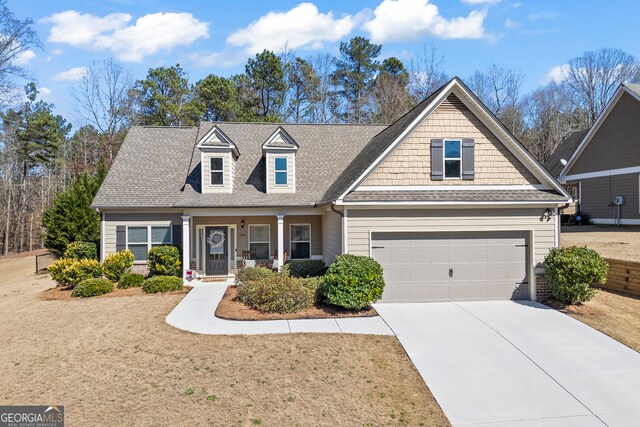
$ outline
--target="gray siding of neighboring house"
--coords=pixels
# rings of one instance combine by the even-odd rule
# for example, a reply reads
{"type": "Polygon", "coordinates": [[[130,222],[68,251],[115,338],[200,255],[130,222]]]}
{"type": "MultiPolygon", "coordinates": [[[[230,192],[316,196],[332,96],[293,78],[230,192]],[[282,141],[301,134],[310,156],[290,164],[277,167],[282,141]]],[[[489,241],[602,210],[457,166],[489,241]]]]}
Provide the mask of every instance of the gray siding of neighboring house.
{"type": "Polygon", "coordinates": [[[338,214],[330,210],[326,210],[323,216],[323,234],[322,243],[323,241],[324,259],[325,263],[329,264],[334,261],[336,257],[342,253],[342,217],[338,214]]]}
{"type": "Polygon", "coordinates": [[[628,93],[624,93],[592,138],[589,143],[566,175],[578,174],[630,167],[640,166],[640,103],[628,93]]]}
{"type": "Polygon", "coordinates": [[[113,213],[104,211],[104,254],[105,256],[116,252],[116,230],[117,226],[165,226],[182,225],[181,213],[155,213],[151,212],[143,213],[113,213]]]}
{"type": "Polygon", "coordinates": [[[632,174],[617,175],[570,181],[570,183],[581,183],[581,192],[580,209],[596,222],[603,222],[596,220],[601,219],[611,222],[616,218],[616,208],[610,205],[614,200],[615,197],[621,195],[625,197],[625,203],[621,209],[621,218],[623,223],[627,220],[640,220],[640,192],[639,183],[640,175],[636,173],[632,174]]]}
{"type": "Polygon", "coordinates": [[[392,231],[401,232],[424,231],[428,232],[449,231],[490,231],[513,230],[533,231],[534,237],[534,253],[533,259],[535,266],[539,267],[550,249],[556,245],[556,219],[546,220],[541,218],[545,208],[463,209],[392,209],[358,210],[350,208],[347,216],[348,252],[359,255],[369,255],[370,249],[370,233],[377,231],[392,231]]]}

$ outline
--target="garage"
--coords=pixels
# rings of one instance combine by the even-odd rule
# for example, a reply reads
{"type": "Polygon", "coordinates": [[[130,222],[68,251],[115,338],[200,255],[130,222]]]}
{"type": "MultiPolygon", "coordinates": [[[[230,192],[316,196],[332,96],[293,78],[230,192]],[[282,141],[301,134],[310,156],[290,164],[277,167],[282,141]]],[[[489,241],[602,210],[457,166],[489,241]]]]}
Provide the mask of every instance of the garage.
{"type": "Polygon", "coordinates": [[[421,302],[487,300],[517,300],[530,299],[527,262],[528,256],[527,232],[499,231],[501,232],[371,232],[371,255],[383,266],[386,285],[381,302],[421,302]]]}

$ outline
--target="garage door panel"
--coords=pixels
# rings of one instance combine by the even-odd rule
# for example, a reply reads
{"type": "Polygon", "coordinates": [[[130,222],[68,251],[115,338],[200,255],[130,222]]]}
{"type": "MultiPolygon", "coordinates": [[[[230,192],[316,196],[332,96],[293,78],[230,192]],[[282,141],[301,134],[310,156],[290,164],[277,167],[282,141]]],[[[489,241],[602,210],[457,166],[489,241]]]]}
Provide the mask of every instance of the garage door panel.
{"type": "Polygon", "coordinates": [[[383,297],[383,302],[406,302],[468,300],[515,299],[527,299],[529,295],[527,276],[527,252],[525,232],[476,232],[401,233],[373,232],[372,237],[372,256],[383,265],[386,287],[383,297]]]}

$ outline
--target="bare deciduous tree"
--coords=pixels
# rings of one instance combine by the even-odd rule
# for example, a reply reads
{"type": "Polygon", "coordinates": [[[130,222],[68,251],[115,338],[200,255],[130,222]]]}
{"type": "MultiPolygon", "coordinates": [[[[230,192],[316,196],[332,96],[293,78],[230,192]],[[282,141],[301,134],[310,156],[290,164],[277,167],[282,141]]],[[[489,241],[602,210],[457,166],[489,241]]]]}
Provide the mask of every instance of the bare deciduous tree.
{"type": "Polygon", "coordinates": [[[425,45],[420,52],[415,54],[411,55],[409,63],[409,76],[410,74],[409,87],[410,93],[415,97],[420,100],[424,99],[445,83],[449,78],[444,71],[444,56],[437,51],[435,44],[425,45]]]}

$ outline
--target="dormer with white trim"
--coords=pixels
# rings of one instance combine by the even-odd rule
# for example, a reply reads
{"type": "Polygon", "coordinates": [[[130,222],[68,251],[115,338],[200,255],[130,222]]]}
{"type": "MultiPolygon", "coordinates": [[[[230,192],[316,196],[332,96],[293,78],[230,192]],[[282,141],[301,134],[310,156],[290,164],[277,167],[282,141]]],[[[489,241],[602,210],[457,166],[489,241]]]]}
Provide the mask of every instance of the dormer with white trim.
{"type": "Polygon", "coordinates": [[[296,142],[282,127],[278,127],[262,146],[263,155],[266,163],[266,193],[272,194],[295,193],[296,187],[296,182],[295,159],[299,146],[296,142]]]}
{"type": "Polygon", "coordinates": [[[214,125],[200,140],[197,144],[197,148],[201,151],[201,191],[203,194],[216,193],[232,193],[235,173],[235,164],[240,154],[235,144],[218,126],[214,125]]]}

